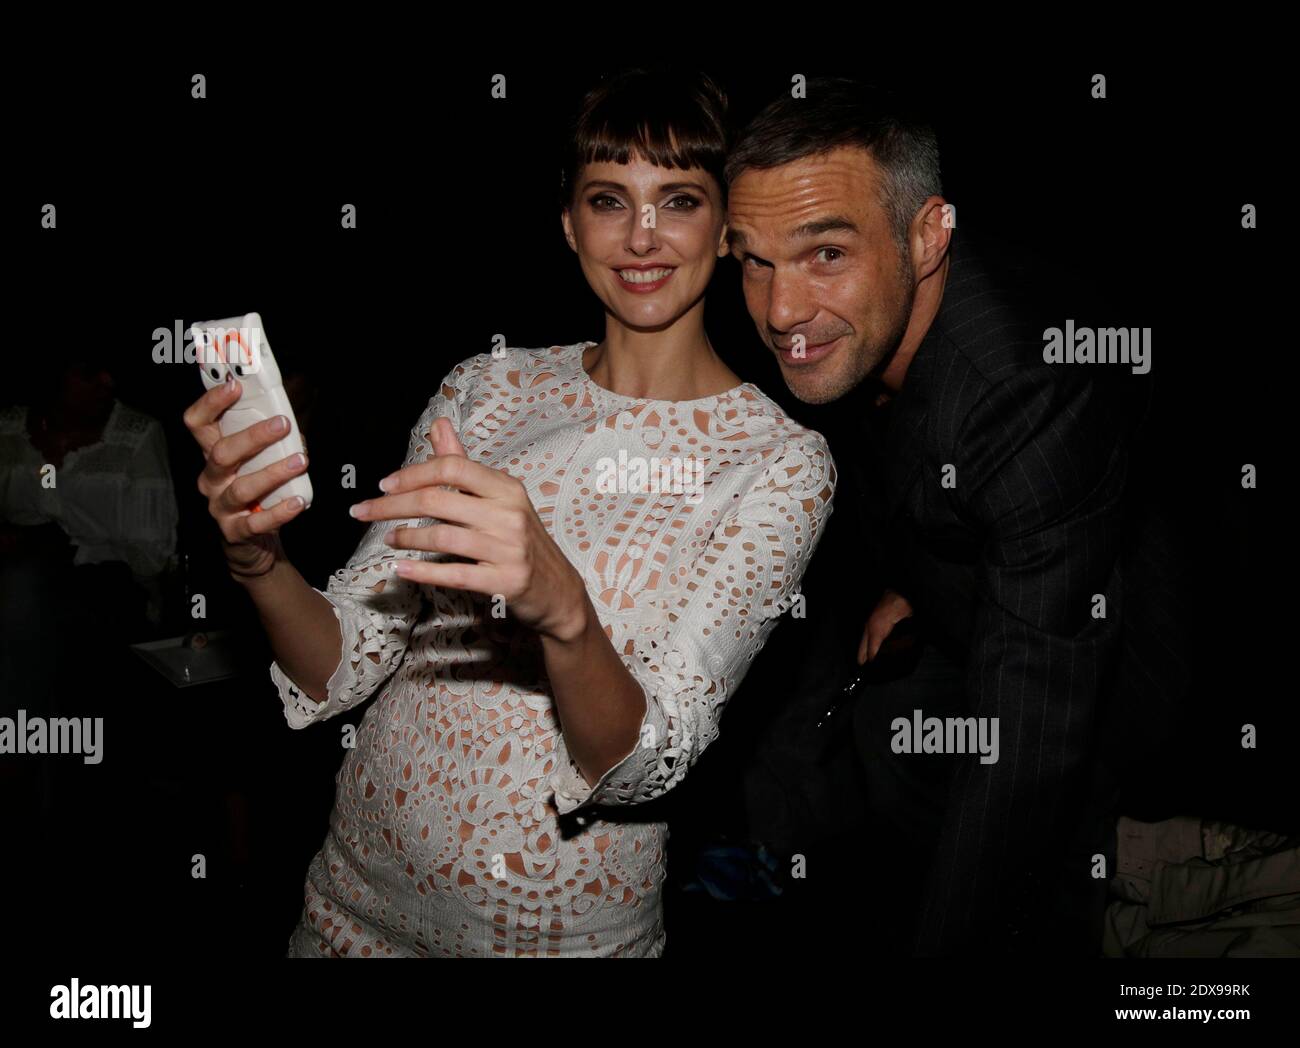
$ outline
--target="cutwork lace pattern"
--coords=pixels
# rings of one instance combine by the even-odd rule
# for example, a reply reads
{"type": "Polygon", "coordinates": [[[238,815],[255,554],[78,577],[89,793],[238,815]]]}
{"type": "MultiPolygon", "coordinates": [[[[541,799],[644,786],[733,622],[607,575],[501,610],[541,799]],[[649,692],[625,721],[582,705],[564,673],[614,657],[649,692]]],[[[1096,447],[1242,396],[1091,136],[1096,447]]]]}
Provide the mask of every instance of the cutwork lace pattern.
{"type": "Polygon", "coordinates": [[[536,638],[511,619],[494,617],[490,597],[418,585],[393,574],[393,561],[421,554],[387,548],[382,535],[402,522],[376,522],[323,592],[337,615],[346,650],[319,706],[272,664],[289,725],[300,729],[371,700],[340,769],[330,830],[307,875],[303,915],[289,943],[291,956],[657,956],[663,949],[664,824],[620,819],[620,814],[673,788],[716,736],[723,708],[778,619],[796,598],[800,578],[831,510],[835,468],[822,437],[794,423],[752,384],[691,402],[635,400],[601,389],[582,370],[584,343],[470,358],[449,374],[411,432],[405,465],[426,459],[433,419],[450,417],[471,458],[519,478],[552,536],[581,573],[607,634],[647,696],[647,712],[634,750],[590,786],[568,756],[536,638]],[[623,451],[626,461],[684,460],[701,464],[698,488],[610,490],[600,477],[623,451]]]}

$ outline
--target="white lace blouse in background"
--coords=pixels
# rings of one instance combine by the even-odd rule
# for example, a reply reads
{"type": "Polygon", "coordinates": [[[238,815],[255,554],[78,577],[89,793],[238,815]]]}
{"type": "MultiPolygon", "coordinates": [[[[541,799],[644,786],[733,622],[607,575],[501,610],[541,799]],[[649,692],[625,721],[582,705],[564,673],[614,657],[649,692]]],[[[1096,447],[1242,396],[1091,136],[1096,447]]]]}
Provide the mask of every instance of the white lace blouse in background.
{"type": "Polygon", "coordinates": [[[163,430],[159,421],[115,400],[101,439],[95,443],[69,451],[55,474],[52,488],[42,484],[43,455],[33,444],[26,428],[27,406],[0,409],[0,521],[22,527],[57,522],[76,548],[74,565],[120,560],[128,563],[136,576],[148,577],[161,572],[176,549],[178,513],[163,430]]]}
{"type": "Polygon", "coordinates": [[[716,736],[722,709],[778,619],[789,606],[831,509],[834,468],[823,438],[797,425],[750,383],[711,397],[681,403],[628,398],[597,387],[582,367],[585,344],[470,358],[449,374],[412,431],[405,464],[429,457],[428,430],[439,415],[451,418],[471,459],[519,477],[553,538],[581,573],[603,627],[648,699],[639,740],[630,753],[590,787],[567,752],[535,634],[494,614],[490,597],[416,584],[393,573],[394,560],[438,556],[389,548],[381,540],[399,521],[373,522],[346,567],[333,574],[323,592],[339,620],[345,650],[322,705],[301,694],[276,663],[270,667],[290,726],[296,729],[352,709],[373,696],[339,771],[330,831],[307,873],[304,910],[288,946],[292,956],[658,956],[663,948],[664,823],[637,821],[632,807],[672,789],[716,736]],[[703,464],[702,487],[688,465],[656,482],[635,473],[637,459],[659,467],[672,460],[703,464]]]}

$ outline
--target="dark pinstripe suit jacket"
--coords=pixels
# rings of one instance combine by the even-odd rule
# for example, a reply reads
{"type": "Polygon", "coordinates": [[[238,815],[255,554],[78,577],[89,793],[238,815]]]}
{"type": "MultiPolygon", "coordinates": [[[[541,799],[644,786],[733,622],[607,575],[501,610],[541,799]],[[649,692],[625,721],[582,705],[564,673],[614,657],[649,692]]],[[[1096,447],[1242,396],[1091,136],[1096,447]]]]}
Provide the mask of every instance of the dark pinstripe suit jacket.
{"type": "MultiPolygon", "coordinates": [[[[1000,758],[993,765],[966,758],[955,777],[923,913],[918,948],[924,954],[994,949],[1025,940],[1045,911],[1047,894],[1064,861],[1061,850],[1080,817],[1105,698],[1113,697],[1125,644],[1121,634],[1126,612],[1125,562],[1140,553],[1139,524],[1126,491],[1133,436],[1145,390],[1132,384],[1148,380],[1116,365],[1043,363],[1043,317],[1012,296],[963,242],[959,232],[951,244],[952,260],[939,313],[910,366],[883,433],[884,478],[879,490],[862,490],[864,500],[877,500],[866,539],[879,581],[909,598],[928,638],[964,664],[969,714],[1000,720],[1000,758]],[[1105,596],[1106,617],[1094,617],[1095,595],[1105,596]]],[[[1085,884],[1091,875],[1082,855],[1067,875],[1085,884]]],[[[834,448],[840,468],[852,468],[852,449],[834,448]]],[[[1129,654],[1151,647],[1134,631],[1128,642],[1129,654]]]]}

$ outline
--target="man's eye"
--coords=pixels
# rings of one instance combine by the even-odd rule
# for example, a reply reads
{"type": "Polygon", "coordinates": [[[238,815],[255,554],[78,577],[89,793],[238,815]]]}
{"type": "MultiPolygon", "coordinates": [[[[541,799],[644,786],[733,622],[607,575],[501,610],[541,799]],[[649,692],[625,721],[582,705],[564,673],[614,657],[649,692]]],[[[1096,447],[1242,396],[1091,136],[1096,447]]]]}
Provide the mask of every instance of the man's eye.
{"type": "Polygon", "coordinates": [[[832,263],[839,260],[844,254],[843,250],[833,247],[825,247],[818,250],[815,256],[817,260],[832,263]],[[830,253],[837,257],[829,258],[820,257],[830,253]]]}
{"type": "Polygon", "coordinates": [[[742,265],[749,268],[762,268],[766,265],[764,261],[752,255],[744,255],[742,261],[742,265]]]}

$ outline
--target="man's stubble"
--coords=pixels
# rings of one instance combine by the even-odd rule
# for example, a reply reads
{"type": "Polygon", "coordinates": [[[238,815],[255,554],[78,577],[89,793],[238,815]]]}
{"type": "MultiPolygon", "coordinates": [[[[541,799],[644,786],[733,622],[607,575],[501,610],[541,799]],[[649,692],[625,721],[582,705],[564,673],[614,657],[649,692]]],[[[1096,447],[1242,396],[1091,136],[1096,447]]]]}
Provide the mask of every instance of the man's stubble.
{"type": "Polygon", "coordinates": [[[786,375],[786,383],[798,399],[806,403],[819,405],[840,399],[872,375],[880,375],[888,366],[908,329],[916,292],[910,265],[904,264],[900,252],[899,285],[902,290],[902,302],[890,309],[894,319],[884,336],[874,337],[864,332],[854,343],[842,348],[822,363],[835,363],[840,370],[834,372],[824,367],[794,369],[786,375]],[[798,383],[790,379],[792,374],[801,378],[798,383]]]}

